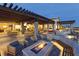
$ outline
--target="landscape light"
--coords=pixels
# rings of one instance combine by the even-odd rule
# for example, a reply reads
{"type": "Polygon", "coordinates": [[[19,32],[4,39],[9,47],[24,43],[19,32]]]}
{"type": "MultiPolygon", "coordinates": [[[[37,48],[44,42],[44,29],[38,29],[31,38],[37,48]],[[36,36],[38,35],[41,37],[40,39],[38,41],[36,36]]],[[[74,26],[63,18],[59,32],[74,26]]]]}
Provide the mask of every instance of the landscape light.
{"type": "Polygon", "coordinates": [[[7,26],[3,26],[3,28],[7,28],[7,26]]]}
{"type": "Polygon", "coordinates": [[[21,29],[21,25],[15,25],[16,30],[17,29],[21,29]]]}
{"type": "Polygon", "coordinates": [[[24,23],[24,26],[27,26],[27,23],[24,23]]]}
{"type": "Polygon", "coordinates": [[[76,38],[72,35],[68,35],[67,38],[69,39],[73,39],[76,38]]]}

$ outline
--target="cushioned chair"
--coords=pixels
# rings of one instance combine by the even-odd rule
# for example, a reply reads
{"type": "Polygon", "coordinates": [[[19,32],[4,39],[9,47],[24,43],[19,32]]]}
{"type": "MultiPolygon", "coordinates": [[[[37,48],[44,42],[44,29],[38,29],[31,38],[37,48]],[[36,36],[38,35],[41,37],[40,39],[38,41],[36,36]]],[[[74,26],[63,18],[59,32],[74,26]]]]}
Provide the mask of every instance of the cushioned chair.
{"type": "Polygon", "coordinates": [[[24,49],[24,46],[17,41],[13,42],[8,46],[8,54],[13,55],[18,55],[16,56],[21,55],[22,55],[22,51],[21,53],[22,49],[24,49]]]}

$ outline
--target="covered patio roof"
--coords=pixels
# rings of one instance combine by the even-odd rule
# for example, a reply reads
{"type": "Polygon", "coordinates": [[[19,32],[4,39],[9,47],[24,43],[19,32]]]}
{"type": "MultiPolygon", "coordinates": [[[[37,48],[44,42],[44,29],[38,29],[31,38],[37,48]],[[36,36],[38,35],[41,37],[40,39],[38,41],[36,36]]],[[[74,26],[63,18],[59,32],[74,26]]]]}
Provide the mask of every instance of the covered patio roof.
{"type": "Polygon", "coordinates": [[[71,24],[75,23],[75,20],[69,20],[67,21],[60,21],[57,23],[62,24],[71,24]]]}

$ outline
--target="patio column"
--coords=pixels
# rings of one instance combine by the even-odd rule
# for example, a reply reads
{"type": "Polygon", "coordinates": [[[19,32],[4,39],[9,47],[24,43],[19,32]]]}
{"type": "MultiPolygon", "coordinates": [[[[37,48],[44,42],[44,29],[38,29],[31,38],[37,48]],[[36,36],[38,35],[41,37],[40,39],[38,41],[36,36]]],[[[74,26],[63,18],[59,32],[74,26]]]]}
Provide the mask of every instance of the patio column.
{"type": "Polygon", "coordinates": [[[34,32],[35,40],[38,40],[38,36],[37,38],[38,34],[38,19],[35,19],[34,22],[34,32]]]}
{"type": "Polygon", "coordinates": [[[52,24],[52,30],[54,30],[54,24],[52,24]]]}
{"type": "Polygon", "coordinates": [[[58,26],[57,24],[57,20],[55,20],[54,26],[54,30],[56,30],[58,26]]]}
{"type": "Polygon", "coordinates": [[[43,24],[43,29],[44,31],[47,30],[47,24],[43,24]]]}
{"type": "Polygon", "coordinates": [[[22,28],[21,31],[23,35],[25,32],[24,22],[21,22],[21,26],[22,28]]]}
{"type": "Polygon", "coordinates": [[[47,31],[49,31],[49,24],[47,24],[47,31]]]}
{"type": "Polygon", "coordinates": [[[43,28],[42,28],[44,32],[45,25],[44,27],[44,24],[42,24],[43,28]]]}
{"type": "Polygon", "coordinates": [[[11,25],[13,26],[13,32],[15,29],[15,24],[11,25]]]}
{"type": "Polygon", "coordinates": [[[73,24],[70,24],[70,32],[73,32],[73,24]]]}

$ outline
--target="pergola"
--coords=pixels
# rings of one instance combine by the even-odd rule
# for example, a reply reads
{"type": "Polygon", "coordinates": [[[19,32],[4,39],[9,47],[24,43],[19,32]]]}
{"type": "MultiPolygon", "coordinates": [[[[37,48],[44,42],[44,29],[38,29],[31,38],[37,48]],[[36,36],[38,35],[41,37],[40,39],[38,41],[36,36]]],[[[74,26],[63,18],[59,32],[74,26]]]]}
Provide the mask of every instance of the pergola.
{"type": "Polygon", "coordinates": [[[35,20],[36,18],[37,20],[40,24],[44,23],[48,23],[52,21],[48,18],[35,13],[28,10],[23,9],[22,7],[18,8],[18,6],[16,6],[14,7],[12,3],[8,6],[7,7],[7,3],[2,4],[4,5],[0,5],[0,21],[12,21],[21,22],[25,22],[25,21],[29,23],[33,23],[35,20]],[[13,7],[13,8],[12,9],[12,7],[13,7]],[[2,20],[3,19],[5,20],[2,20]],[[10,19],[12,20],[9,20],[10,19]],[[15,19],[15,20],[14,21],[14,19],[15,19]]]}
{"type": "Polygon", "coordinates": [[[33,23],[34,25],[34,34],[37,40],[38,30],[38,24],[47,24],[52,23],[51,19],[48,18],[40,15],[28,10],[21,8],[23,7],[19,7],[16,5],[15,7],[11,2],[9,5],[6,3],[2,4],[4,5],[0,5],[0,21],[14,22],[21,23],[22,29],[22,31],[23,35],[25,31],[24,22],[26,22],[30,24],[33,23]]]}

